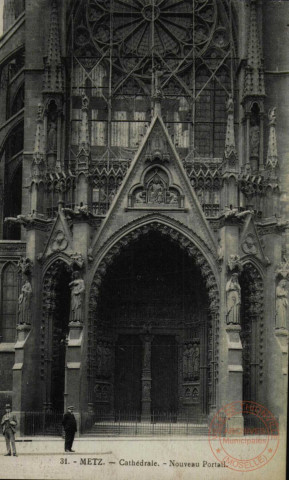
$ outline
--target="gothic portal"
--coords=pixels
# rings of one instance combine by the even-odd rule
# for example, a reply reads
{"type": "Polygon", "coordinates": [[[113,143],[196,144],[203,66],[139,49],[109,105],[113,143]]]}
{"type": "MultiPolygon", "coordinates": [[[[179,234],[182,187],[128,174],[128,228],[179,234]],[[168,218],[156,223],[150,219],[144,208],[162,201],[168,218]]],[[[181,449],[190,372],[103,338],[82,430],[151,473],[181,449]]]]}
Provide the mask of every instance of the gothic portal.
{"type": "MultiPolygon", "coordinates": [[[[9,400],[17,412],[62,412],[67,404],[74,404],[82,432],[97,418],[126,419],[133,415],[138,422],[165,421],[168,417],[177,423],[185,418],[194,423],[206,423],[221,406],[236,401],[247,400],[262,403],[284,424],[287,393],[288,331],[288,149],[289,111],[286,104],[288,76],[286,36],[289,2],[253,0],[137,0],[30,1],[4,0],[4,31],[0,41],[0,193],[2,201],[0,208],[0,408],[9,400]],[[276,54],[275,36],[280,40],[276,54]]],[[[243,428],[244,419],[236,414],[230,424],[243,428]]]]}

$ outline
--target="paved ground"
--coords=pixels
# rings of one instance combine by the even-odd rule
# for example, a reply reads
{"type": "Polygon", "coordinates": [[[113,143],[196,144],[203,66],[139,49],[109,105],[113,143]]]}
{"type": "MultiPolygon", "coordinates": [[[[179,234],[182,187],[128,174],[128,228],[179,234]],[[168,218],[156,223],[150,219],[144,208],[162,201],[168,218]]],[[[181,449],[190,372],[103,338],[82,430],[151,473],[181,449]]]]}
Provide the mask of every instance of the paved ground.
{"type": "MultiPolygon", "coordinates": [[[[73,447],[77,453],[71,454],[65,454],[63,450],[64,443],[62,438],[32,437],[17,438],[17,446],[18,457],[5,457],[5,444],[3,436],[0,440],[0,479],[49,479],[53,480],[64,479],[88,480],[93,479],[108,480],[112,479],[125,480],[145,479],[150,480],[196,480],[204,480],[208,479],[221,480],[241,480],[245,479],[280,480],[285,479],[285,441],[281,438],[276,454],[267,465],[263,465],[255,471],[247,471],[243,473],[222,466],[215,457],[207,437],[182,437],[141,438],[132,437],[121,438],[117,437],[107,438],[76,438],[73,447]]],[[[246,459],[254,457],[260,453],[260,446],[252,444],[243,446],[241,456],[246,459]]],[[[252,439],[261,437],[249,437],[252,439]]]]}

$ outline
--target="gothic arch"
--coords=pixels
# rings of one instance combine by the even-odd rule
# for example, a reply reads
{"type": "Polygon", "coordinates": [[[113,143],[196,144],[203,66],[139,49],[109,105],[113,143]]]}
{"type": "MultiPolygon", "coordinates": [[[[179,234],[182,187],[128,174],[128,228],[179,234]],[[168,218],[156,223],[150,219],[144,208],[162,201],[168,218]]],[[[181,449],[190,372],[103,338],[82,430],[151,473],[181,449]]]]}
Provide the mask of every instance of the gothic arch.
{"type": "Polygon", "coordinates": [[[217,364],[218,354],[219,310],[220,297],[217,278],[217,267],[213,268],[210,261],[208,260],[209,252],[204,253],[205,247],[201,244],[200,239],[192,238],[192,234],[186,231],[185,227],[178,224],[176,225],[159,216],[136,222],[126,227],[124,231],[118,232],[99,250],[91,276],[91,280],[89,293],[88,316],[88,368],[87,372],[89,385],[93,377],[93,350],[94,348],[92,339],[95,334],[95,316],[97,311],[98,299],[102,282],[108,267],[119,254],[121,253],[122,249],[141,236],[153,231],[158,232],[187,252],[189,257],[193,258],[195,263],[200,270],[208,294],[209,310],[208,336],[209,364],[208,380],[209,390],[209,403],[210,407],[216,406],[216,386],[218,379],[218,368],[217,364]]]}

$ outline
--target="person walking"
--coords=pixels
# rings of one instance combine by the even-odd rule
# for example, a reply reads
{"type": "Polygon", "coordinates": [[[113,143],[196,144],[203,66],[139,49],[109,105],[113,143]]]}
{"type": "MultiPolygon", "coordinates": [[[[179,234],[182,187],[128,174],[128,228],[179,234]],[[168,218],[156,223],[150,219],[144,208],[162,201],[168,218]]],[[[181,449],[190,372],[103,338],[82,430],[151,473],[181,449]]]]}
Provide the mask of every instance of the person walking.
{"type": "Polygon", "coordinates": [[[6,441],[7,453],[5,456],[11,456],[11,446],[12,448],[13,456],[17,456],[16,452],[15,441],[15,435],[17,423],[17,420],[15,416],[11,411],[11,406],[10,404],[6,404],[5,409],[6,413],[3,416],[1,422],[2,430],[6,441]]]}
{"type": "Polygon", "coordinates": [[[77,431],[77,426],[75,417],[73,413],[74,408],[73,406],[69,406],[68,408],[67,406],[67,412],[64,414],[62,423],[65,433],[65,452],[75,452],[72,449],[75,434],[77,431]]]}

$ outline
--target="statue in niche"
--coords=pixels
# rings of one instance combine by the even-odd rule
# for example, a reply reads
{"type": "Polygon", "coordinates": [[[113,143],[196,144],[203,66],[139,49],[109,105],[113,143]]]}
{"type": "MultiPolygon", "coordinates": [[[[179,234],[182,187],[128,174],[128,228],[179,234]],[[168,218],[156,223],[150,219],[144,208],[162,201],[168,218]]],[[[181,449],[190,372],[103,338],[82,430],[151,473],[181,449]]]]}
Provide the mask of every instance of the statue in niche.
{"type": "Polygon", "coordinates": [[[188,358],[189,352],[188,345],[185,345],[185,347],[183,353],[183,377],[185,380],[188,376],[188,358]]]}
{"type": "Polygon", "coordinates": [[[57,126],[55,121],[54,118],[51,118],[51,120],[49,124],[47,136],[47,152],[52,153],[54,153],[57,149],[57,126]]]}
{"type": "Polygon", "coordinates": [[[200,350],[198,345],[196,343],[193,348],[192,357],[192,375],[194,379],[198,378],[199,377],[200,359],[200,350]]]}
{"type": "Polygon", "coordinates": [[[226,324],[240,324],[240,315],[241,293],[241,288],[239,284],[238,277],[238,273],[233,273],[230,279],[226,285],[226,299],[227,303],[226,324]]]}
{"type": "Polygon", "coordinates": [[[96,348],[97,356],[97,374],[100,375],[102,374],[103,368],[103,349],[102,344],[97,344],[96,348]]]}
{"type": "Polygon", "coordinates": [[[191,380],[193,376],[193,346],[190,342],[186,347],[183,353],[183,376],[185,380],[191,380]]]}
{"type": "Polygon", "coordinates": [[[32,294],[32,287],[27,277],[21,289],[21,292],[18,299],[18,323],[21,324],[29,324],[31,323],[30,314],[31,298],[32,294]]]}
{"type": "Polygon", "coordinates": [[[171,204],[178,204],[178,197],[176,193],[172,192],[168,192],[168,203],[171,204]]]}
{"type": "Polygon", "coordinates": [[[83,279],[80,278],[80,273],[76,270],[72,275],[73,280],[69,284],[71,291],[71,301],[70,322],[82,322],[82,313],[83,295],[85,291],[85,285],[83,279]]]}
{"type": "Polygon", "coordinates": [[[287,327],[287,319],[288,297],[288,290],[286,289],[287,283],[285,279],[281,279],[283,280],[280,280],[276,288],[276,328],[281,329],[286,329],[287,327]]]}
{"type": "Polygon", "coordinates": [[[111,353],[112,355],[111,349],[108,343],[107,343],[103,345],[103,375],[107,376],[110,374],[111,366],[111,353]]]}
{"type": "Polygon", "coordinates": [[[253,157],[257,157],[259,156],[260,136],[260,128],[255,119],[252,119],[252,122],[250,128],[250,156],[253,157]]]}
{"type": "Polygon", "coordinates": [[[155,177],[152,181],[149,186],[148,193],[148,201],[151,203],[164,203],[164,188],[159,178],[155,177]]]}

